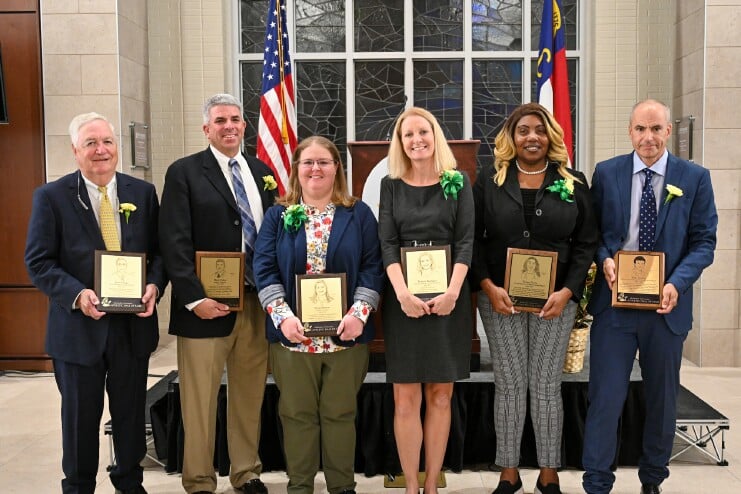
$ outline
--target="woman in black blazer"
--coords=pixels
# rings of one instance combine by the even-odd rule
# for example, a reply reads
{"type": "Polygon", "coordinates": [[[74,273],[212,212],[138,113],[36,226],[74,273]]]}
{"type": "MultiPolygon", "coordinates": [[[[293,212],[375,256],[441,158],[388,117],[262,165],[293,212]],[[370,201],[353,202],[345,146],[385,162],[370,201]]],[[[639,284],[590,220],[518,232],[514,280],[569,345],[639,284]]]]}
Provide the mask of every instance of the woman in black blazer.
{"type": "MultiPolygon", "coordinates": [[[[473,188],[476,213],[474,253],[471,275],[475,287],[479,289],[478,304],[492,355],[496,391],[494,413],[497,448],[496,463],[503,468],[495,494],[519,494],[523,491],[518,469],[521,438],[526,410],[526,397],[529,387],[540,474],[534,492],[540,494],[560,494],[557,469],[560,465],[561,438],[563,410],[560,391],[562,368],[577,304],[597,245],[598,233],[584,174],[568,168],[568,155],[563,140],[563,131],[547,110],[537,103],[527,103],[515,109],[495,139],[495,164],[482,170],[473,188]],[[549,251],[558,253],[555,288],[540,312],[518,312],[503,287],[508,247],[549,251]]],[[[512,273],[520,271],[521,266],[515,266],[512,273]]]]}

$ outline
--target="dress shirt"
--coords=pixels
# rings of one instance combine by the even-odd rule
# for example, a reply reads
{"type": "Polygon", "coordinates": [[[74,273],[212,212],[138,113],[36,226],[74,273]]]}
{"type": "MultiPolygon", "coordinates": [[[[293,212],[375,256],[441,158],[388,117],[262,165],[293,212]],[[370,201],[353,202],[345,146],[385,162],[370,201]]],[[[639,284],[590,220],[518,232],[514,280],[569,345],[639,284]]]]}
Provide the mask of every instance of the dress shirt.
{"type": "Polygon", "coordinates": [[[668,157],[668,151],[665,150],[663,155],[651,167],[647,167],[645,163],[641,160],[637,153],[633,152],[633,169],[631,187],[631,202],[629,227],[627,237],[622,249],[630,251],[637,251],[639,248],[639,231],[640,203],[646,174],[642,172],[645,168],[649,168],[654,173],[651,182],[656,198],[656,208],[657,214],[660,209],[660,202],[665,180],[668,157]]]}

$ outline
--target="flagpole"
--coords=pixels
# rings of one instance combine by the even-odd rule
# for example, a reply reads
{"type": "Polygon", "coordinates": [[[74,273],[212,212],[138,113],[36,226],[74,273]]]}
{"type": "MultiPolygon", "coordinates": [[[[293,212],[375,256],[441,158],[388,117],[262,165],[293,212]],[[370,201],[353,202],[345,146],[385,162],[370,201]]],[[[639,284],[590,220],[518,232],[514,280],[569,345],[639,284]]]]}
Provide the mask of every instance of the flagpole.
{"type": "Polygon", "coordinates": [[[277,25],[277,40],[279,63],[279,74],[281,88],[278,95],[280,100],[282,118],[281,127],[281,136],[284,144],[288,144],[289,140],[286,114],[285,91],[284,59],[282,34],[282,13],[281,0],[276,0],[276,6],[278,22],[277,25]]]}

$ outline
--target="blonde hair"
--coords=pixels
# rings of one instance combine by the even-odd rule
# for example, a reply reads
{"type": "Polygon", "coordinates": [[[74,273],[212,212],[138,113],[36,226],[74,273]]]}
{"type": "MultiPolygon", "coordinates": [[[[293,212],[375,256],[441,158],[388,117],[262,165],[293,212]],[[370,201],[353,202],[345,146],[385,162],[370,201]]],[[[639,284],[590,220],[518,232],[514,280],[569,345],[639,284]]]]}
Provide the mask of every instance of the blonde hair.
{"type": "Polygon", "coordinates": [[[294,151],[292,157],[291,169],[287,188],[285,194],[278,199],[277,203],[286,206],[297,204],[300,202],[302,195],[302,189],[299,180],[299,173],[298,169],[300,157],[303,151],[310,146],[315,144],[328,150],[337,165],[331,198],[331,202],[336,205],[340,205],[344,207],[352,207],[358,199],[350,195],[348,189],[343,166],[339,151],[335,145],[327,138],[320,136],[312,136],[302,140],[298,145],[294,151]]]}
{"type": "Polygon", "coordinates": [[[411,167],[411,161],[404,151],[402,141],[401,128],[404,120],[412,116],[418,116],[424,118],[431,126],[433,131],[434,145],[434,150],[433,157],[435,169],[438,174],[443,172],[444,170],[453,169],[457,166],[455,158],[445,138],[441,127],[432,113],[422,108],[416,107],[411,107],[403,112],[399,117],[394,127],[393,135],[388,154],[389,177],[394,178],[401,178],[411,167]]]}
{"type": "Polygon", "coordinates": [[[546,129],[549,145],[546,158],[550,162],[558,162],[558,173],[565,178],[581,182],[568,171],[568,153],[563,140],[563,130],[547,109],[538,103],[527,103],[517,107],[506,120],[501,130],[495,139],[494,164],[495,170],[494,181],[500,186],[504,183],[508,168],[512,160],[516,158],[517,152],[514,139],[517,124],[524,116],[534,115],[542,122],[546,129]]]}

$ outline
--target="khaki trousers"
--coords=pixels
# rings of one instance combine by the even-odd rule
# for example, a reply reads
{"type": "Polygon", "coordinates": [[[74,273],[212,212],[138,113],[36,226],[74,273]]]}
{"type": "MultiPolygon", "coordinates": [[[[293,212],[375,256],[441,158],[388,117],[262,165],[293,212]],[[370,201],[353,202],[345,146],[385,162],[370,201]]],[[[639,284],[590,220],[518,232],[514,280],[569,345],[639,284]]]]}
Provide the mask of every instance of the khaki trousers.
{"type": "Polygon", "coordinates": [[[202,490],[214,492],[217,485],[214,461],[217,403],[217,398],[225,365],[227,373],[227,432],[228,450],[231,464],[230,479],[232,485],[238,487],[250,480],[260,476],[262,465],[258,455],[261,411],[267,372],[268,344],[265,335],[265,315],[254,292],[245,295],[243,311],[239,312],[232,333],[227,337],[204,338],[177,337],[177,353],[181,407],[184,430],[184,447],[182,485],[188,493],[202,490]]]}

